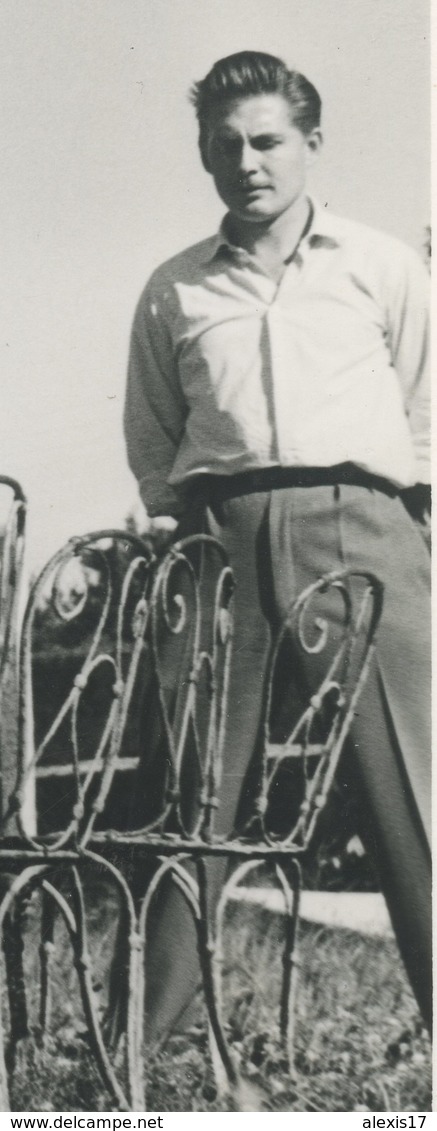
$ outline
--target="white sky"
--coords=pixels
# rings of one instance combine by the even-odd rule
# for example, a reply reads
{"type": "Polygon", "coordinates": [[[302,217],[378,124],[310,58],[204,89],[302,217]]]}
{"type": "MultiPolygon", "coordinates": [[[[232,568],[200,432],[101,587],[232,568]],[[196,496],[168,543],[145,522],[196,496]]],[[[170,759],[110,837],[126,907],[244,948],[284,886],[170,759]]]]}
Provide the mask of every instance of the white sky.
{"type": "Polygon", "coordinates": [[[421,250],[424,226],[429,222],[429,49],[428,2],[417,0],[207,0],[2,0],[0,15],[0,82],[3,111],[0,210],[4,225],[1,284],[4,319],[1,336],[0,403],[0,472],[19,477],[30,500],[30,562],[39,565],[71,534],[121,523],[138,496],[125,461],[121,422],[129,328],[138,296],[153,266],[182,247],[212,233],[222,210],[198,158],[194,115],[185,95],[193,80],[203,77],[215,59],[246,47],[277,53],[310,77],[324,99],[325,153],[312,179],[312,189],[332,209],[389,231],[421,250]]]}

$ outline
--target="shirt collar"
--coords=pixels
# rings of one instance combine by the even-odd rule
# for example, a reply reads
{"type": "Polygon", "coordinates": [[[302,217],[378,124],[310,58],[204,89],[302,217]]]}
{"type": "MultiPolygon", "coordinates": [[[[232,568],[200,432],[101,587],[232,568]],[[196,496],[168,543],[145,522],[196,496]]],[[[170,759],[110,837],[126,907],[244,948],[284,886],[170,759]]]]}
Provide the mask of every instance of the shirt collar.
{"type": "Polygon", "coordinates": [[[234,254],[245,251],[232,243],[227,235],[226,231],[227,213],[221,221],[220,226],[216,234],[211,239],[208,250],[207,259],[208,262],[213,260],[221,252],[226,250],[234,254]]]}
{"type": "MultiPolygon", "coordinates": [[[[316,198],[308,197],[313,210],[312,222],[308,231],[301,241],[301,245],[307,245],[311,247],[321,247],[332,248],[340,246],[340,242],[337,217],[326,210],[316,198]]],[[[211,262],[223,251],[235,257],[248,255],[244,249],[238,247],[230,241],[226,230],[228,213],[221,222],[218,232],[210,239],[208,251],[207,261],[211,262]]]]}
{"type": "Polygon", "coordinates": [[[311,246],[324,246],[328,248],[337,247],[341,245],[342,240],[341,225],[343,221],[323,207],[319,200],[314,198],[310,198],[313,208],[313,218],[312,223],[305,240],[311,246]]]}

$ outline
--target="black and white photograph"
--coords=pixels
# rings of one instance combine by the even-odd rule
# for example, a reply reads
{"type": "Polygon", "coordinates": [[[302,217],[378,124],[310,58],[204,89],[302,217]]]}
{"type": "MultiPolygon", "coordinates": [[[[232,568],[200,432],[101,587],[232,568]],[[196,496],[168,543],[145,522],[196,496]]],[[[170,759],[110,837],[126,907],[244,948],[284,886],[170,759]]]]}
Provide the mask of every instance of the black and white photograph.
{"type": "Polygon", "coordinates": [[[172,1113],[353,1114],[352,1127],[387,1126],[374,1118],[397,1114],[399,1127],[425,1128],[432,1108],[431,696],[431,475],[429,358],[430,204],[430,8],[423,0],[8,0],[0,13],[2,114],[2,356],[0,391],[0,1113],[53,1113],[45,1127],[98,1127],[93,1113],[108,1115],[104,1127],[164,1128],[172,1113]]]}

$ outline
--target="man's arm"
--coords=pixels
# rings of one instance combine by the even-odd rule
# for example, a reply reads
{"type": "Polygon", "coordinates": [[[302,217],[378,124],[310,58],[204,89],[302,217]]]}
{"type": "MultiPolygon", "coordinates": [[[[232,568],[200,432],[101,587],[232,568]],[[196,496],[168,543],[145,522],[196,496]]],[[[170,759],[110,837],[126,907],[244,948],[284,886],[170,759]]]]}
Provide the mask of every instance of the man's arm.
{"type": "Polygon", "coordinates": [[[430,394],[429,371],[429,277],[418,256],[406,247],[401,261],[394,259],[387,294],[387,321],[389,342],[393,363],[401,385],[416,458],[416,484],[400,492],[404,503],[412,518],[419,523],[428,545],[430,538],[431,493],[430,480],[430,394]]]}
{"type": "Polygon", "coordinates": [[[393,363],[402,389],[404,404],[412,437],[416,460],[416,482],[422,484],[430,484],[430,396],[429,373],[429,277],[418,256],[408,248],[403,248],[399,259],[393,256],[387,281],[386,310],[388,340],[393,363]]]}
{"type": "Polygon", "coordinates": [[[142,294],[136,312],[132,329],[124,417],[124,424],[129,466],[138,480],[141,496],[151,517],[164,514],[178,517],[183,509],[182,493],[167,484],[184,430],[186,408],[178,377],[169,330],[162,312],[159,295],[154,294],[153,279],[142,294]]]}

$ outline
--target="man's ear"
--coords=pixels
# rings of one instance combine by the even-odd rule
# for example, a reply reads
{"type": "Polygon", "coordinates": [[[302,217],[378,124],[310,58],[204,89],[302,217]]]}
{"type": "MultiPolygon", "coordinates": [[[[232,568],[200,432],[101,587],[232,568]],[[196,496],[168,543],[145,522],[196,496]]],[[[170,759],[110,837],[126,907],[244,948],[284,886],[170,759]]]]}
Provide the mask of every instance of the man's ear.
{"type": "Polygon", "coordinates": [[[305,139],[307,159],[307,166],[312,165],[318,158],[323,145],[323,135],[320,128],[316,127],[307,135],[305,139]]]}

